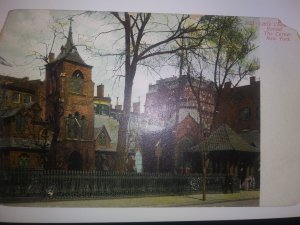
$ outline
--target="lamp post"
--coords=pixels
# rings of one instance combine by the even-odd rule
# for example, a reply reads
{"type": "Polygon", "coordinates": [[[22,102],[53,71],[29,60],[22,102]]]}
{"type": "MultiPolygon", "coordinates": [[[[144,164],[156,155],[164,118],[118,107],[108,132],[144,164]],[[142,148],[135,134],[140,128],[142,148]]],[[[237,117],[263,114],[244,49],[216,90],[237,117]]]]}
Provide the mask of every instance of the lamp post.
{"type": "Polygon", "coordinates": [[[156,170],[158,174],[159,171],[160,158],[162,154],[162,149],[160,144],[161,140],[160,140],[156,143],[155,148],[156,164],[156,170]]]}

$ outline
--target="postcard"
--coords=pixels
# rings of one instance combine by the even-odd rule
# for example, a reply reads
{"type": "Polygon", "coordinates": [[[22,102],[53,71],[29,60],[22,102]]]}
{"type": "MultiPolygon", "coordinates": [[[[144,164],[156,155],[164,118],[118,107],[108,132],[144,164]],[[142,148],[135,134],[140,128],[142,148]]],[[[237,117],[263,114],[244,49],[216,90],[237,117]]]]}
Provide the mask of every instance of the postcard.
{"type": "Polygon", "coordinates": [[[299,155],[292,144],[296,135],[279,128],[289,124],[294,127],[294,111],[290,108],[291,102],[281,100],[286,93],[293,99],[299,94],[297,82],[285,81],[298,79],[299,64],[297,60],[300,46],[298,33],[276,18],[169,13],[56,10],[26,10],[10,10],[0,36],[0,175],[1,185],[0,202],[4,207],[83,208],[128,209],[132,207],[171,208],[243,207],[288,206],[299,204],[299,191],[294,196],[276,195],[279,190],[293,191],[298,182],[285,183],[282,174],[297,176],[299,155]],[[289,109],[282,112],[273,106],[289,109]]]}

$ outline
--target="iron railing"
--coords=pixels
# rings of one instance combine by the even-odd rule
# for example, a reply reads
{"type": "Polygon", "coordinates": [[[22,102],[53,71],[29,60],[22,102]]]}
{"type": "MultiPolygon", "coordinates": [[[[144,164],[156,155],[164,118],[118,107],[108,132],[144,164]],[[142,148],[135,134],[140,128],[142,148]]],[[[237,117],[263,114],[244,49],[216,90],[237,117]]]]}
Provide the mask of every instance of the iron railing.
{"type": "MultiPolygon", "coordinates": [[[[201,192],[202,184],[201,174],[181,175],[154,173],[140,173],[142,174],[130,173],[102,172],[98,171],[73,171],[51,170],[10,170],[0,170],[0,198],[3,200],[23,198],[52,199],[63,199],[109,197],[136,196],[185,194],[201,192]]],[[[211,175],[206,178],[207,188],[207,193],[219,193],[224,191],[224,185],[225,177],[221,175],[211,175]]],[[[234,192],[239,191],[239,182],[237,178],[234,178],[234,183],[233,188],[234,192]]]]}

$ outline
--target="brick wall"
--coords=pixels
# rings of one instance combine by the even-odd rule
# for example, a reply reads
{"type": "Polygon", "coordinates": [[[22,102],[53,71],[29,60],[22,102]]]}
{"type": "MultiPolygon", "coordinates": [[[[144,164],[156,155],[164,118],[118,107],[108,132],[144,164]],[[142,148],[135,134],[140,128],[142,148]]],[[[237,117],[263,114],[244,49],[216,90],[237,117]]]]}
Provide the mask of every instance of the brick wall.
{"type": "MultiPolygon", "coordinates": [[[[93,106],[94,88],[94,84],[91,78],[91,67],[65,61],[63,61],[57,66],[56,73],[60,75],[59,79],[60,93],[60,101],[62,102],[63,112],[60,122],[60,128],[59,141],[57,149],[57,167],[63,169],[69,169],[70,165],[70,157],[73,152],[79,152],[82,162],[81,169],[88,170],[94,169],[95,163],[94,132],[94,110],[93,106]],[[66,123],[66,119],[70,114],[74,116],[77,111],[80,116],[84,116],[86,121],[84,133],[84,138],[80,140],[68,137],[66,123]],[[70,87],[70,81],[75,71],[79,71],[83,74],[82,93],[72,93],[70,87]]],[[[50,94],[53,87],[50,77],[51,75],[50,71],[52,64],[48,65],[46,79],[46,90],[47,94],[50,94]]],[[[47,112],[49,116],[53,110],[53,109],[49,103],[47,106],[47,112]]]]}
{"type": "Polygon", "coordinates": [[[232,88],[225,87],[222,94],[221,99],[221,103],[219,112],[217,116],[217,124],[221,124],[224,123],[228,124],[231,128],[237,132],[240,132],[244,130],[260,130],[260,82],[251,80],[251,84],[243,86],[232,88]],[[243,111],[245,112],[247,108],[251,111],[249,117],[243,116],[243,111]]]}

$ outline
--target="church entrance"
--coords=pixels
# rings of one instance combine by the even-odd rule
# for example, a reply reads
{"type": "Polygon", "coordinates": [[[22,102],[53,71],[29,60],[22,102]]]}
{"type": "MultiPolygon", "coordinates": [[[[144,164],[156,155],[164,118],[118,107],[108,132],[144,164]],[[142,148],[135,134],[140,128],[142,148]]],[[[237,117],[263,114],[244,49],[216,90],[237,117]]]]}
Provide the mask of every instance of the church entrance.
{"type": "Polygon", "coordinates": [[[82,170],[82,162],[83,162],[81,154],[77,151],[73,151],[70,155],[68,163],[68,169],[71,170],[82,170]]]}

